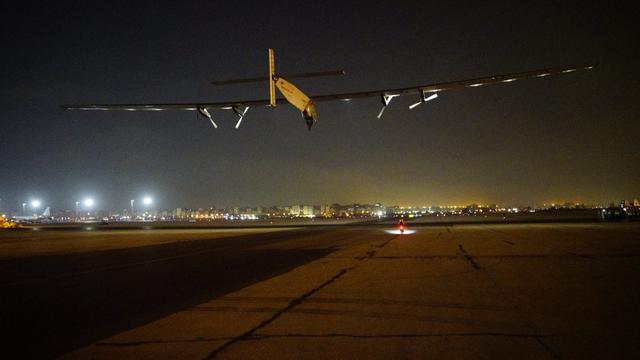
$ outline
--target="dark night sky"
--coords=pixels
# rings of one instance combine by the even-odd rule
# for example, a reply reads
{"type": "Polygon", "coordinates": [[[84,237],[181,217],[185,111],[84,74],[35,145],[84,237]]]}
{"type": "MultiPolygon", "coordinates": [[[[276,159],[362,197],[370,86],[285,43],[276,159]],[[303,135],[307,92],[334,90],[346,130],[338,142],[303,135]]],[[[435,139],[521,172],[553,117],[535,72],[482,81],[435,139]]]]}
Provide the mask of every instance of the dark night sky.
{"type": "Polygon", "coordinates": [[[556,201],[605,202],[640,196],[639,47],[632,16],[638,9],[611,6],[585,7],[586,2],[569,4],[467,3],[454,1],[372,2],[365,7],[342,2],[169,2],[165,7],[156,2],[56,2],[37,6],[3,5],[0,103],[0,197],[4,208],[18,209],[20,203],[35,196],[57,208],[73,208],[74,200],[92,194],[103,208],[123,208],[146,192],[155,196],[158,207],[252,205],[381,201],[387,204],[414,205],[482,203],[529,204],[556,201]],[[266,98],[266,84],[222,88],[209,85],[207,80],[257,76],[266,73],[266,48],[276,49],[278,71],[295,72],[345,69],[348,76],[293,81],[309,95],[422,84],[577,63],[598,62],[600,66],[592,71],[444,93],[436,100],[411,111],[406,108],[414,98],[395,99],[382,120],[378,120],[379,99],[318,104],[319,122],[309,133],[298,111],[289,106],[250,109],[239,131],[234,129],[235,116],[229,111],[213,111],[220,127],[215,131],[207,120],[190,112],[64,112],[58,104],[72,103],[165,102],[216,101],[266,98]]]}

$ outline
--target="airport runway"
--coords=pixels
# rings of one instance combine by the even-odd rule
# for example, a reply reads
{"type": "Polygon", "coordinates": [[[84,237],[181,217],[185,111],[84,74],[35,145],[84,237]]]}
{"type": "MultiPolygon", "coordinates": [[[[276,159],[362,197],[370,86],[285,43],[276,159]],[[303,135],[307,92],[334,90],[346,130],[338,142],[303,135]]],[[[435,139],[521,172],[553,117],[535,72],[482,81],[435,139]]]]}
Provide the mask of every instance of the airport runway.
{"type": "Polygon", "coordinates": [[[330,230],[316,231],[293,231],[251,234],[245,230],[237,237],[212,231],[208,241],[206,231],[193,236],[192,230],[178,231],[157,230],[155,235],[160,239],[168,234],[181,241],[129,248],[138,241],[146,242],[150,231],[123,235],[122,249],[63,254],[59,248],[57,255],[24,257],[25,242],[33,252],[51,247],[51,241],[64,242],[69,252],[75,252],[79,246],[76,240],[107,244],[113,247],[113,235],[97,239],[94,232],[59,231],[18,234],[20,239],[8,238],[6,231],[1,238],[8,245],[23,244],[17,251],[21,256],[16,258],[4,257],[0,260],[0,308],[2,312],[2,334],[4,351],[25,357],[42,358],[61,354],[126,329],[137,326],[262,280],[267,279],[329,253],[332,247],[345,241],[344,236],[334,236],[330,230]],[[293,238],[297,239],[295,247],[277,246],[293,238]],[[186,233],[196,240],[183,240],[186,233]],[[318,245],[310,248],[316,240],[318,245]],[[268,243],[272,248],[263,248],[268,243]]]}
{"type": "Polygon", "coordinates": [[[385,226],[345,226],[302,228],[253,233],[248,229],[233,235],[202,231],[195,235],[185,230],[151,230],[151,237],[164,240],[150,244],[148,233],[124,235],[121,246],[115,245],[113,237],[87,236],[82,232],[41,231],[36,235],[0,235],[0,242],[24,244],[0,253],[0,275],[3,352],[29,358],[47,358],[64,354],[69,358],[364,358],[637,358],[640,354],[638,323],[640,319],[640,224],[629,223],[547,224],[426,226],[410,228],[417,232],[400,236],[385,226]],[[67,241],[52,254],[37,252],[38,247],[49,248],[53,238],[67,241]],[[79,241],[108,242],[107,248],[96,246],[77,251],[79,241]],[[129,245],[146,238],[144,247],[129,245]]]}

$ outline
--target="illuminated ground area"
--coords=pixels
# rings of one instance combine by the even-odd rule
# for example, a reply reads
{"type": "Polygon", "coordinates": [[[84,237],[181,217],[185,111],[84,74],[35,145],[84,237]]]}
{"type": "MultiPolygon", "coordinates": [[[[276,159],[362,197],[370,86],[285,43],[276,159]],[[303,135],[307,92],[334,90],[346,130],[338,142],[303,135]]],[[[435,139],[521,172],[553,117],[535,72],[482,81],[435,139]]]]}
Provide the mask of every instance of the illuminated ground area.
{"type": "Polygon", "coordinates": [[[411,227],[415,234],[389,234],[386,227],[364,226],[304,229],[208,240],[200,240],[63,256],[6,259],[2,261],[3,310],[12,309],[4,317],[12,332],[8,337],[21,354],[45,356],[65,353],[68,358],[494,358],[638,358],[637,324],[640,319],[640,224],[577,224],[466,225],[411,227]]]}

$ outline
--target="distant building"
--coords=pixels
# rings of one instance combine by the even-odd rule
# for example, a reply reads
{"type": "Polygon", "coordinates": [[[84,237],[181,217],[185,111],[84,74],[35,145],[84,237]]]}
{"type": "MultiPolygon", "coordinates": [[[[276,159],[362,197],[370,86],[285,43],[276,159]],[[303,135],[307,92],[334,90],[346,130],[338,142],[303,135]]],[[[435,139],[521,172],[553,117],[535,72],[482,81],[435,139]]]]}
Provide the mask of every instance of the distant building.
{"type": "Polygon", "coordinates": [[[335,212],[332,210],[332,206],[328,205],[321,205],[320,208],[320,216],[326,217],[327,218],[335,216],[335,212]]]}
{"type": "Polygon", "coordinates": [[[291,215],[295,217],[313,217],[314,215],[314,207],[311,205],[292,205],[291,208],[291,215]]]}
{"type": "Polygon", "coordinates": [[[187,219],[189,217],[189,213],[187,209],[183,208],[177,208],[173,211],[173,215],[172,213],[174,219],[181,220],[187,219]]]}

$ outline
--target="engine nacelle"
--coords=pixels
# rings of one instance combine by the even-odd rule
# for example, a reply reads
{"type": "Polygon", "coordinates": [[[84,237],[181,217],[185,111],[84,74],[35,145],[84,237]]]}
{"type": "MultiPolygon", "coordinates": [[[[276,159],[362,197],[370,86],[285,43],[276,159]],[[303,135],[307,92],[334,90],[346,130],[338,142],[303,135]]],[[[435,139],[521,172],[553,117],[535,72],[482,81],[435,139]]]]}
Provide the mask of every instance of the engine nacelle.
{"type": "Polygon", "coordinates": [[[311,130],[311,128],[317,121],[318,118],[315,106],[312,101],[309,101],[307,105],[302,112],[303,117],[306,121],[308,128],[308,130],[311,130]]]}

